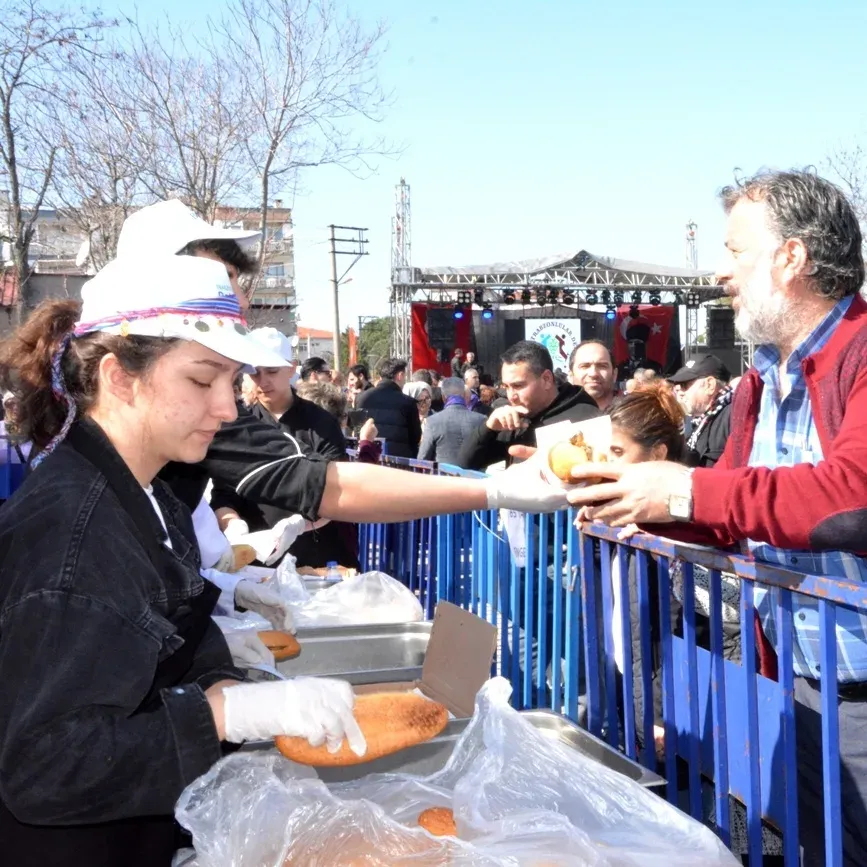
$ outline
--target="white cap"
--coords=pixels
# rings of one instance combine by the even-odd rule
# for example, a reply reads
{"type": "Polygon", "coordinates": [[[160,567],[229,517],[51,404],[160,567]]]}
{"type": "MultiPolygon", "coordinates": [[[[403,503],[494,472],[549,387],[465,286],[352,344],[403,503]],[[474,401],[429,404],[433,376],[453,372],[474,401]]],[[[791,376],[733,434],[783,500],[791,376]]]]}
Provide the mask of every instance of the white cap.
{"type": "Polygon", "coordinates": [[[289,338],[284,334],[275,328],[271,327],[264,327],[250,331],[250,336],[262,345],[281,357],[286,362],[290,364],[294,361],[292,344],[289,338]]]}
{"type": "Polygon", "coordinates": [[[242,248],[252,246],[262,236],[259,231],[223,228],[212,225],[198,216],[178,199],[160,202],[143,208],[129,216],[124,222],[118,239],[117,254],[119,258],[131,256],[138,258],[165,255],[175,255],[190,243],[196,241],[227,239],[237,241],[242,248]]]}
{"type": "Polygon", "coordinates": [[[135,258],[119,258],[111,262],[83,286],[81,320],[76,324],[75,337],[100,330],[112,334],[178,338],[196,342],[231,360],[253,367],[280,367],[288,365],[282,357],[251,337],[224,265],[206,258],[162,254],[150,257],[147,269],[135,258]]]}

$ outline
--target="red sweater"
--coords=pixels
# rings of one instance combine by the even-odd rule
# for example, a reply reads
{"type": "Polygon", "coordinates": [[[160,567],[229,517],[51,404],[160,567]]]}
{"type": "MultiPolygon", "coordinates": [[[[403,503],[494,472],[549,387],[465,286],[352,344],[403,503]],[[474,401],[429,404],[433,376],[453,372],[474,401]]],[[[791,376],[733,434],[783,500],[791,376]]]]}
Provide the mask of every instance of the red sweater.
{"type": "Polygon", "coordinates": [[[647,531],[696,543],[725,547],[746,539],[764,542],[783,549],[844,550],[867,556],[867,303],[858,295],[824,349],[801,361],[824,459],[819,463],[776,468],[748,467],[764,384],[752,367],[737,388],[733,402],[730,440],[721,459],[713,469],[696,469],[693,476],[694,524],[687,526],[657,525],[647,531]]]}

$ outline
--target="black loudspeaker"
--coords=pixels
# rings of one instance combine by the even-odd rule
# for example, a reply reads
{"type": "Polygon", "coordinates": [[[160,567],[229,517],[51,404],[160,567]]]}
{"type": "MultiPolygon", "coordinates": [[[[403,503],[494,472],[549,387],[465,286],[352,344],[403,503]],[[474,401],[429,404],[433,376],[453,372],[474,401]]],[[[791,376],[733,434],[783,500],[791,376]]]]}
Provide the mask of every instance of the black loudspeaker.
{"type": "Polygon", "coordinates": [[[427,312],[427,322],[428,342],[431,348],[443,351],[450,351],[454,347],[455,339],[455,322],[452,308],[442,308],[430,307],[427,312]]]}
{"type": "Polygon", "coordinates": [[[734,324],[735,316],[734,309],[727,307],[710,307],[706,309],[708,314],[707,325],[707,344],[709,349],[724,349],[733,347],[735,340],[735,328],[734,324]]]}

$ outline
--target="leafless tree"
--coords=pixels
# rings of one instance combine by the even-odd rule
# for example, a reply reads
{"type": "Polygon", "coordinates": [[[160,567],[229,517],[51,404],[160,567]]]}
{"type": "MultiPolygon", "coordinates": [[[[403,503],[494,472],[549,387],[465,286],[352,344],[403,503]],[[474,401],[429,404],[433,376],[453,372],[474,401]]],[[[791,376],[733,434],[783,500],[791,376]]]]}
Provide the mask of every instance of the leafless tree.
{"type": "Polygon", "coordinates": [[[849,144],[841,144],[837,146],[827,160],[827,166],[840,182],[852,204],[861,223],[863,228],[867,228],[867,151],[856,142],[849,144]]]}
{"type": "Polygon", "coordinates": [[[92,12],[48,9],[38,0],[13,0],[0,6],[0,161],[7,185],[6,222],[5,233],[9,242],[13,266],[18,282],[17,318],[19,322],[29,306],[29,253],[39,209],[43,204],[56,169],[59,144],[56,133],[59,124],[64,122],[68,95],[63,75],[64,65],[77,56],[96,51],[103,32],[110,24],[92,12]]]}
{"type": "MultiPolygon", "coordinates": [[[[368,31],[359,21],[342,11],[333,0],[231,0],[220,21],[211,25],[224,49],[232,74],[238,76],[244,103],[252,110],[244,146],[256,180],[262,237],[267,241],[268,210],[274,198],[295,187],[300,170],[323,165],[337,165],[357,174],[373,170],[369,158],[396,152],[382,137],[368,136],[369,129],[381,121],[389,99],[378,81],[377,68],[384,45],[385,28],[381,24],[368,31]]],[[[260,249],[260,267],[267,252],[267,242],[260,249]]]]}
{"type": "Polygon", "coordinates": [[[232,201],[249,189],[251,171],[244,154],[249,109],[243,103],[238,72],[230,68],[224,47],[215,42],[211,30],[200,40],[191,41],[175,26],[167,22],[160,27],[144,28],[136,21],[129,21],[130,40],[128,47],[130,110],[136,121],[135,160],[143,167],[142,180],[154,198],[179,197],[206,220],[213,220],[218,203],[232,201]]]}
{"type": "Polygon", "coordinates": [[[115,48],[100,55],[84,55],[68,66],[68,73],[78,79],[69,105],[69,122],[59,130],[60,149],[53,187],[58,202],[64,205],[66,219],[80,230],[86,241],[79,263],[87,262],[95,272],[116,256],[118,238],[123,222],[136,207],[147,202],[142,181],[142,145],[137,136],[137,127],[128,96],[130,84],[128,58],[115,48]]]}

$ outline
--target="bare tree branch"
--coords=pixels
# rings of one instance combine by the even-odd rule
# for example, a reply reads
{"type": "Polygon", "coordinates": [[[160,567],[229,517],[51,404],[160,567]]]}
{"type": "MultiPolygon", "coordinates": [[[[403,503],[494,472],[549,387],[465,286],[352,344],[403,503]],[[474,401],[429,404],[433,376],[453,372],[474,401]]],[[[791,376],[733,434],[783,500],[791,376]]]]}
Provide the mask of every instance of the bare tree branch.
{"type": "Polygon", "coordinates": [[[38,0],[15,0],[6,4],[0,17],[0,163],[7,185],[7,226],[13,266],[18,279],[17,317],[19,322],[29,306],[28,280],[30,275],[29,251],[39,210],[43,205],[57,166],[58,145],[50,133],[66,121],[69,92],[64,77],[65,66],[76,57],[97,52],[104,31],[113,26],[95,13],[48,9],[38,0]]]}

